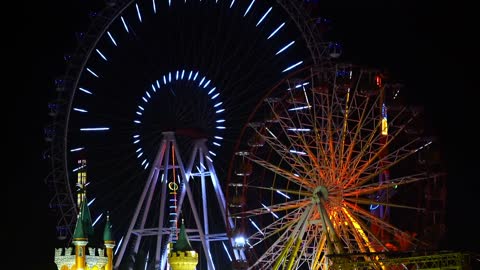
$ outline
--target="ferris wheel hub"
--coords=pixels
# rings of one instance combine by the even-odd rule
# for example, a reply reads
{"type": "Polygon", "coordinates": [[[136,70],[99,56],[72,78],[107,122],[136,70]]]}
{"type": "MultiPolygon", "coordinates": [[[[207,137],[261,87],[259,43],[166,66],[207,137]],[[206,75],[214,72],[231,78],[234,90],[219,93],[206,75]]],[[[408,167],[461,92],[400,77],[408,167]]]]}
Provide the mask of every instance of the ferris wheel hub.
{"type": "Polygon", "coordinates": [[[328,191],[326,187],[324,186],[317,186],[313,191],[312,196],[313,194],[313,201],[316,203],[320,202],[322,200],[327,200],[328,198],[328,191]]]}

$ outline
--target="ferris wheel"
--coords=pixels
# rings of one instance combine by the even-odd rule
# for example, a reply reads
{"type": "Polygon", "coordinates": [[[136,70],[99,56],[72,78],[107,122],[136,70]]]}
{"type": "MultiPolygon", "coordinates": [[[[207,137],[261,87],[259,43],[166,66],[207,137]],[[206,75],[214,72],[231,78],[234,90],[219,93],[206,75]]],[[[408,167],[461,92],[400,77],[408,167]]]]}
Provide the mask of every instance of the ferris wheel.
{"type": "MultiPolygon", "coordinates": [[[[222,180],[226,178],[229,157],[241,127],[248,117],[251,108],[263,95],[263,91],[291,72],[313,63],[320,64],[326,56],[329,46],[318,41],[321,36],[316,27],[323,21],[309,19],[301,1],[199,1],[140,1],[108,1],[104,9],[90,14],[92,22],[87,32],[78,34],[79,47],[68,59],[66,73],[56,80],[57,98],[48,105],[54,122],[46,128],[46,139],[50,142],[51,172],[46,179],[54,192],[51,205],[57,212],[57,230],[60,238],[70,240],[75,222],[77,193],[75,186],[79,172],[88,179],[87,195],[95,224],[103,218],[103,211],[109,210],[114,225],[113,232],[117,237],[118,246],[131,225],[140,198],[154,166],[159,149],[166,138],[175,148],[175,157],[189,157],[201,147],[205,163],[183,167],[183,178],[193,178],[204,170],[213,173],[213,169],[206,168],[209,161],[215,166],[215,178],[222,180]]],[[[205,218],[218,217],[222,209],[206,207],[205,218]]],[[[189,208],[180,210],[187,224],[195,222],[189,208]]],[[[211,246],[223,253],[226,245],[211,246]]],[[[203,196],[199,193],[191,196],[203,196]]]]}
{"type": "MultiPolygon", "coordinates": [[[[400,219],[408,219],[411,224],[415,216],[423,210],[415,201],[417,185],[434,177],[416,165],[417,154],[429,148],[432,140],[410,131],[419,128],[421,110],[414,106],[408,106],[402,98],[401,85],[385,82],[386,78],[379,71],[348,64],[339,63],[330,68],[307,68],[292,74],[270,91],[252,114],[235,148],[235,155],[231,162],[227,193],[229,212],[236,221],[234,236],[236,248],[246,252],[248,260],[242,263],[249,269],[329,269],[334,258],[346,259],[345,254],[373,254],[390,251],[407,251],[429,246],[417,238],[409,227],[394,223],[393,213],[401,211],[400,219]]],[[[374,267],[381,269],[381,264],[372,263],[374,267]]],[[[376,260],[367,256],[363,260],[376,260]]]]}

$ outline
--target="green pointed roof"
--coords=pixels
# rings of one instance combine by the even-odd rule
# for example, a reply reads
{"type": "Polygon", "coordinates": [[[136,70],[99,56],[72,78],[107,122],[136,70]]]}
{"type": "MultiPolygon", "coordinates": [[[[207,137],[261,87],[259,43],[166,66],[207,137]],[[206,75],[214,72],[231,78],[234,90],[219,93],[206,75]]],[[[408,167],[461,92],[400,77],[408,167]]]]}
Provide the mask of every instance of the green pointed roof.
{"type": "Polygon", "coordinates": [[[82,214],[79,214],[77,218],[77,220],[73,236],[73,239],[83,239],[87,238],[85,233],[81,218],[80,215],[82,214]]]}
{"type": "Polygon", "coordinates": [[[112,241],[114,240],[112,236],[111,228],[111,224],[109,216],[109,213],[107,212],[106,222],[105,224],[103,236],[103,240],[106,241],[112,241]]]}
{"type": "Polygon", "coordinates": [[[82,201],[80,213],[80,218],[84,227],[85,232],[88,238],[89,237],[93,237],[94,232],[92,222],[91,215],[87,203],[86,196],[83,201],[82,201]]]}
{"type": "Polygon", "coordinates": [[[190,243],[186,233],[185,224],[184,226],[184,221],[182,218],[182,223],[181,225],[179,234],[177,242],[174,244],[173,249],[175,251],[191,251],[193,250],[190,243]]]}

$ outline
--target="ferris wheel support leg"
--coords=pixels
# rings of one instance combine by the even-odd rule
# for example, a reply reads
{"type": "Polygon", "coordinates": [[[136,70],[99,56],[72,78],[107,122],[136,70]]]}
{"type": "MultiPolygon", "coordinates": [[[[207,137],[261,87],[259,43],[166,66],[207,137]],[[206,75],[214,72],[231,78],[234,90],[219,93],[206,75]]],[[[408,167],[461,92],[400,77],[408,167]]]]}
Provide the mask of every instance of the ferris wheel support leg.
{"type": "MultiPolygon", "coordinates": [[[[198,147],[196,143],[193,149],[189,162],[188,167],[185,168],[185,171],[182,171],[182,177],[184,177],[185,186],[186,185],[190,184],[189,183],[191,173],[195,159],[195,157],[198,151],[198,147]]],[[[186,194],[186,190],[187,189],[183,188],[180,191],[180,196],[178,202],[177,214],[176,216],[178,217],[186,194]]]]}
{"type": "MultiPolygon", "coordinates": [[[[159,224],[158,222],[159,226],[157,233],[157,240],[156,247],[155,260],[157,264],[160,263],[163,237],[164,212],[166,202],[167,192],[167,180],[164,181],[162,181],[162,186],[160,207],[159,224]]],[[[167,144],[163,168],[164,168],[164,179],[168,179],[168,168],[169,164],[168,163],[170,159],[170,149],[169,144],[167,144]]]]}
{"type": "MultiPolygon", "coordinates": [[[[203,166],[202,165],[200,169],[201,171],[201,177],[200,175],[201,181],[202,205],[204,230],[205,235],[208,236],[209,234],[208,210],[208,195],[206,191],[206,184],[205,171],[203,166]]],[[[204,164],[204,160],[203,153],[202,149],[200,149],[199,154],[199,160],[201,164],[204,164]]],[[[209,252],[209,256],[211,256],[210,247],[210,239],[207,239],[206,243],[205,244],[209,252]]]]}
{"type": "MultiPolygon", "coordinates": [[[[230,228],[234,228],[234,223],[230,215],[227,215],[226,200],[221,187],[212,162],[207,158],[207,166],[211,174],[211,178],[213,187],[214,188],[216,197],[219,204],[225,226],[230,228]]],[[[236,250],[235,248],[234,253],[235,259],[240,260],[246,260],[245,254],[243,250],[236,250]]],[[[208,153],[208,152],[204,144],[201,148],[203,152],[208,153]]],[[[234,244],[234,239],[231,239],[232,245],[234,244]]]]}
{"type": "MultiPolygon", "coordinates": [[[[154,165],[151,170],[146,184],[142,192],[141,197],[138,204],[133,217],[130,224],[126,235],[121,248],[117,257],[114,268],[117,270],[123,258],[126,248],[127,247],[135,224],[137,220],[144,202],[147,193],[150,185],[155,176],[156,176],[154,181],[157,182],[158,176],[158,170],[162,161],[165,152],[166,144],[165,140],[162,140],[154,165]]],[[[141,236],[138,237],[141,238],[141,236]]],[[[139,239],[136,240],[139,241],[139,239]]]]}
{"type": "Polygon", "coordinates": [[[187,192],[187,196],[189,200],[197,227],[199,232],[199,234],[204,250],[208,265],[208,269],[210,269],[214,270],[215,268],[213,264],[210,250],[208,249],[206,244],[207,240],[203,230],[202,225],[194,200],[193,195],[188,185],[185,185],[186,190],[187,192]]]}
{"type": "MultiPolygon", "coordinates": [[[[274,270],[278,270],[282,263],[287,263],[287,255],[292,249],[292,243],[293,245],[295,238],[299,241],[301,241],[307,225],[308,225],[308,220],[311,215],[312,210],[313,206],[309,206],[302,215],[299,220],[299,221],[293,229],[285,246],[272,268],[274,270]]],[[[294,248],[295,252],[296,248],[294,248]]],[[[290,269],[292,268],[288,268],[286,269],[290,269]]]]}
{"type": "MultiPolygon", "coordinates": [[[[154,176],[153,181],[149,190],[148,198],[146,204],[145,209],[150,209],[151,204],[154,193],[155,190],[158,182],[159,171],[156,167],[151,169],[154,170],[154,176]]],[[[139,249],[139,247],[141,240],[141,236],[138,236],[135,242],[134,248],[134,252],[137,253],[139,249]]],[[[140,230],[141,230],[145,229],[145,225],[147,217],[145,213],[142,217],[142,218],[140,226],[140,230]]]]}
{"type": "MultiPolygon", "coordinates": [[[[212,259],[211,254],[208,243],[209,239],[207,239],[204,228],[202,228],[202,223],[199,215],[197,209],[194,198],[189,185],[188,182],[191,170],[191,168],[188,174],[183,164],[182,160],[178,157],[178,163],[181,173],[183,186],[186,191],[192,211],[202,244],[205,254],[207,262],[208,268],[210,270],[215,270],[212,259]]],[[[176,151],[179,152],[179,148],[174,139],[173,142],[176,151]]],[[[195,151],[192,155],[192,160],[194,160],[195,151]]],[[[182,208],[182,204],[179,204],[178,208],[182,208]]],[[[203,214],[206,215],[206,213],[203,214]]]]}
{"type": "Polygon", "coordinates": [[[337,254],[342,254],[343,252],[343,248],[340,240],[330,219],[324,206],[323,201],[321,198],[317,204],[318,207],[322,217],[321,217],[325,222],[327,228],[334,245],[335,251],[336,249],[337,254]]]}

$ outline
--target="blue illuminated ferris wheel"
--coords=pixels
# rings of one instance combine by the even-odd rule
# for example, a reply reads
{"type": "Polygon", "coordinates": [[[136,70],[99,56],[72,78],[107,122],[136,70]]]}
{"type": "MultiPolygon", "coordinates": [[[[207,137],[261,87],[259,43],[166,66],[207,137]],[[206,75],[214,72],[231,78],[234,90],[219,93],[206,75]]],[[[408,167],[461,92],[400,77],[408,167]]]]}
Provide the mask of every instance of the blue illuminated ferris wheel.
{"type": "MultiPolygon", "coordinates": [[[[57,214],[57,229],[59,237],[68,240],[71,236],[77,211],[75,183],[78,171],[88,171],[88,197],[94,220],[102,220],[102,211],[108,208],[115,225],[114,232],[119,243],[127,233],[136,234],[132,224],[146,181],[155,169],[155,161],[165,137],[176,145],[177,158],[193,156],[202,140],[204,163],[183,166],[189,170],[184,176],[194,178],[196,173],[205,170],[222,186],[236,137],[254,106],[265,92],[290,73],[310,64],[320,65],[328,63],[329,44],[321,42],[318,25],[321,21],[308,18],[303,1],[241,1],[229,0],[153,1],[109,1],[104,9],[91,15],[92,22],[87,32],[79,35],[79,46],[69,58],[65,74],[56,80],[57,98],[50,105],[53,122],[46,130],[50,142],[51,170],[47,180],[54,193],[50,204],[57,214]],[[78,160],[87,160],[87,166],[78,166],[78,160]],[[206,163],[214,164],[215,172],[207,168],[206,163]]],[[[187,222],[195,223],[195,215],[186,209],[179,209],[187,222]]],[[[207,207],[209,211],[199,215],[211,218],[221,214],[212,207],[207,207]]],[[[208,249],[225,251],[222,244],[212,244],[208,249]]],[[[230,224],[210,225],[212,231],[221,228],[230,224]]],[[[191,195],[200,199],[205,192],[191,195]]],[[[156,229],[169,226],[157,224],[156,229]]]]}

